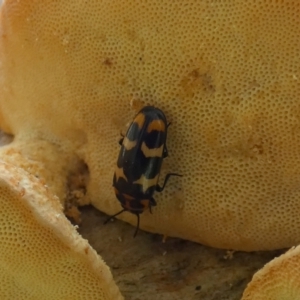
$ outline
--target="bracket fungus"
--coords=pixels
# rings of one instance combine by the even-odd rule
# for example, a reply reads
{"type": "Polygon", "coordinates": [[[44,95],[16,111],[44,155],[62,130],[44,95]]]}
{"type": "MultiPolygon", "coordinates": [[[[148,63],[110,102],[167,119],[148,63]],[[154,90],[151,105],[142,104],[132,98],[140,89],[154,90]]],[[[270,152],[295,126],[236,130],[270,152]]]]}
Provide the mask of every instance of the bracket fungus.
{"type": "MultiPolygon", "coordinates": [[[[285,248],[299,243],[300,151],[300,38],[300,1],[210,1],[172,1],[166,0],[136,1],[106,0],[102,1],[52,0],[6,0],[1,8],[0,23],[0,129],[14,136],[14,141],[1,150],[2,168],[5,172],[1,174],[1,203],[12,202],[1,222],[15,222],[15,236],[22,237],[22,229],[30,220],[39,237],[35,250],[56,243],[66,250],[60,257],[72,252],[74,262],[87,266],[87,276],[100,276],[103,280],[103,293],[108,284],[114,287],[109,271],[88,245],[77,234],[66,219],[55,220],[55,216],[61,209],[49,195],[56,194],[58,203],[65,205],[67,200],[67,178],[84,161],[90,174],[86,184],[86,201],[107,214],[113,214],[120,209],[111,187],[112,175],[118,151],[117,138],[135,112],[135,106],[152,105],[161,108],[171,122],[168,140],[169,155],[163,167],[162,176],[171,170],[185,176],[172,181],[162,195],[156,195],[157,204],[151,216],[147,211],[141,219],[141,229],[166,235],[190,240],[214,247],[247,251],[285,248]],[[48,186],[49,194],[41,187],[27,199],[31,185],[39,185],[39,179],[48,186]],[[26,212],[32,217],[22,223],[17,216],[26,212]],[[98,273],[90,268],[92,259],[97,260],[98,273]],[[51,240],[41,243],[45,231],[51,240]],[[85,246],[89,249],[87,257],[82,251],[85,246]],[[66,233],[57,231],[59,223],[66,233]],[[67,243],[74,245],[74,250],[67,247],[67,243]]],[[[135,225],[135,216],[125,213],[119,218],[135,225]]],[[[20,273],[13,264],[5,269],[9,273],[20,273]]],[[[5,260],[1,254],[0,267],[5,260]]]]}
{"type": "MultiPolygon", "coordinates": [[[[1,240],[0,255],[0,279],[1,283],[0,292],[1,299],[97,299],[109,300],[123,299],[113,279],[108,267],[86,241],[80,236],[72,225],[64,216],[62,206],[58,199],[40,179],[26,171],[23,164],[24,160],[15,160],[16,165],[0,160],[0,167],[1,176],[0,181],[1,197],[0,236],[1,240]]],[[[2,151],[0,155],[4,156],[2,151]]]]}
{"type": "Polygon", "coordinates": [[[290,300],[300,300],[300,283],[299,279],[300,273],[300,246],[292,248],[284,254],[274,259],[266,265],[253,276],[253,279],[244,292],[242,300],[283,300],[281,299],[290,300]]]}

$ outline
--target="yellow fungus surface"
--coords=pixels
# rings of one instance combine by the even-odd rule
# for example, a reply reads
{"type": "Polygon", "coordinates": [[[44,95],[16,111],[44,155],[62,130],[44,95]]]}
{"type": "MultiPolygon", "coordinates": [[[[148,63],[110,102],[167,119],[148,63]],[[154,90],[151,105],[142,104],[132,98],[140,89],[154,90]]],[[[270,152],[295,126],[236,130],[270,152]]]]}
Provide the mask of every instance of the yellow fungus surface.
{"type": "MultiPolygon", "coordinates": [[[[0,59],[1,63],[0,127],[24,140],[32,138],[45,139],[75,154],[87,164],[90,174],[87,193],[91,203],[100,210],[112,215],[121,209],[112,189],[112,178],[119,149],[118,140],[120,133],[132,119],[140,106],[153,105],[163,110],[170,124],[167,141],[169,156],[165,161],[160,178],[160,183],[168,172],[176,172],[184,176],[171,178],[163,192],[154,196],[157,202],[152,215],[146,211],[141,217],[141,229],[191,240],[215,247],[243,250],[273,249],[291,246],[299,242],[300,154],[300,50],[300,1],[171,1],[163,0],[141,1],[76,1],[72,0],[52,1],[7,0],[2,8],[1,19],[0,59]]],[[[135,225],[136,217],[125,212],[119,217],[135,225]]]]}

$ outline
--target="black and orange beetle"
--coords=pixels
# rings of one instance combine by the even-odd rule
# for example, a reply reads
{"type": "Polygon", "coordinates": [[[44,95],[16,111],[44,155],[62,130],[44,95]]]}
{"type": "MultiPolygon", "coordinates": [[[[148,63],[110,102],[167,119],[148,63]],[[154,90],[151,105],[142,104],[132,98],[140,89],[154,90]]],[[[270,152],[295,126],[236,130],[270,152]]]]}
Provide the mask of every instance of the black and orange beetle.
{"type": "Polygon", "coordinates": [[[137,226],[134,235],[135,238],[139,228],[139,215],[149,208],[150,212],[152,206],[156,206],[156,202],[153,197],[154,191],[162,192],[168,180],[172,176],[183,176],[176,173],[167,173],[162,187],[158,185],[159,176],[163,159],[169,155],[166,146],[167,130],[169,125],[163,112],[159,109],[152,106],[146,106],[139,111],[130,125],[126,134],[120,141],[121,148],[118,159],[116,168],[113,179],[113,185],[117,199],[119,200],[123,209],[105,221],[104,225],[111,219],[125,211],[131,212],[137,216],[137,226]]]}

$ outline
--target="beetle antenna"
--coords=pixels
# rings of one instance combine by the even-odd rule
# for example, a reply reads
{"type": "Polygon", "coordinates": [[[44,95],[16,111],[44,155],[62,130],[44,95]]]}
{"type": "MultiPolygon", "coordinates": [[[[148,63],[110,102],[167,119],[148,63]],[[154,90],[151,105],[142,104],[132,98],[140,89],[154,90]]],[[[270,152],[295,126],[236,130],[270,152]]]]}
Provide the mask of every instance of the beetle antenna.
{"type": "Polygon", "coordinates": [[[137,224],[135,232],[133,237],[135,238],[138,232],[139,228],[140,219],[139,214],[136,214],[137,218],[137,224]]]}
{"type": "Polygon", "coordinates": [[[103,224],[107,224],[110,220],[114,218],[125,211],[127,209],[124,209],[115,214],[109,217],[103,224]]]}

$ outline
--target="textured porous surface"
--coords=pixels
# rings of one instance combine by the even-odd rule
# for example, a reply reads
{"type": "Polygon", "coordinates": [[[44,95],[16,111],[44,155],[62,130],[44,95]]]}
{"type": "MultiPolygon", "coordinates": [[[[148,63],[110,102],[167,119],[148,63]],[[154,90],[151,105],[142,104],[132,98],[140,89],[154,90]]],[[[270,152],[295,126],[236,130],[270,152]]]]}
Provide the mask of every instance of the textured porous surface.
{"type": "Polygon", "coordinates": [[[58,199],[36,178],[25,171],[0,160],[0,171],[1,175],[0,184],[1,195],[0,200],[1,207],[0,224],[0,238],[1,242],[0,253],[0,299],[38,299],[52,300],[57,299],[95,299],[108,300],[123,299],[114,283],[110,272],[107,266],[85,240],[77,233],[75,229],[65,217],[58,199]]]}
{"type": "MultiPolygon", "coordinates": [[[[171,123],[168,140],[169,157],[165,161],[162,177],[169,171],[184,174],[183,178],[172,178],[163,193],[154,195],[158,204],[152,215],[147,212],[141,216],[141,229],[191,240],[216,247],[245,250],[281,248],[299,243],[300,152],[299,53],[300,1],[161,1],[70,1],[17,1],[7,0],[2,9],[0,50],[1,70],[0,125],[2,129],[25,139],[33,136],[49,140],[74,151],[88,164],[90,179],[87,191],[92,204],[110,215],[121,209],[111,187],[114,168],[119,148],[117,141],[121,132],[141,105],[154,105],[162,109],[171,123]]],[[[135,224],[136,217],[125,212],[120,218],[135,224]]]]}
{"type": "MultiPolygon", "coordinates": [[[[30,139],[32,140],[21,141],[23,140],[14,141],[8,145],[0,148],[0,158],[4,161],[28,172],[38,178],[49,187],[52,193],[56,195],[58,200],[63,204],[69,191],[70,183],[70,178],[72,174],[78,171],[80,163],[77,157],[71,153],[62,151],[61,147],[46,140],[38,139],[30,139]]],[[[3,139],[0,134],[0,145],[9,142],[9,137],[4,134],[3,139]]]]}
{"type": "Polygon", "coordinates": [[[286,253],[268,263],[259,271],[253,276],[253,279],[244,292],[242,300],[280,300],[284,299],[289,300],[300,300],[300,283],[299,279],[300,273],[300,246],[291,249],[286,253]]]}

